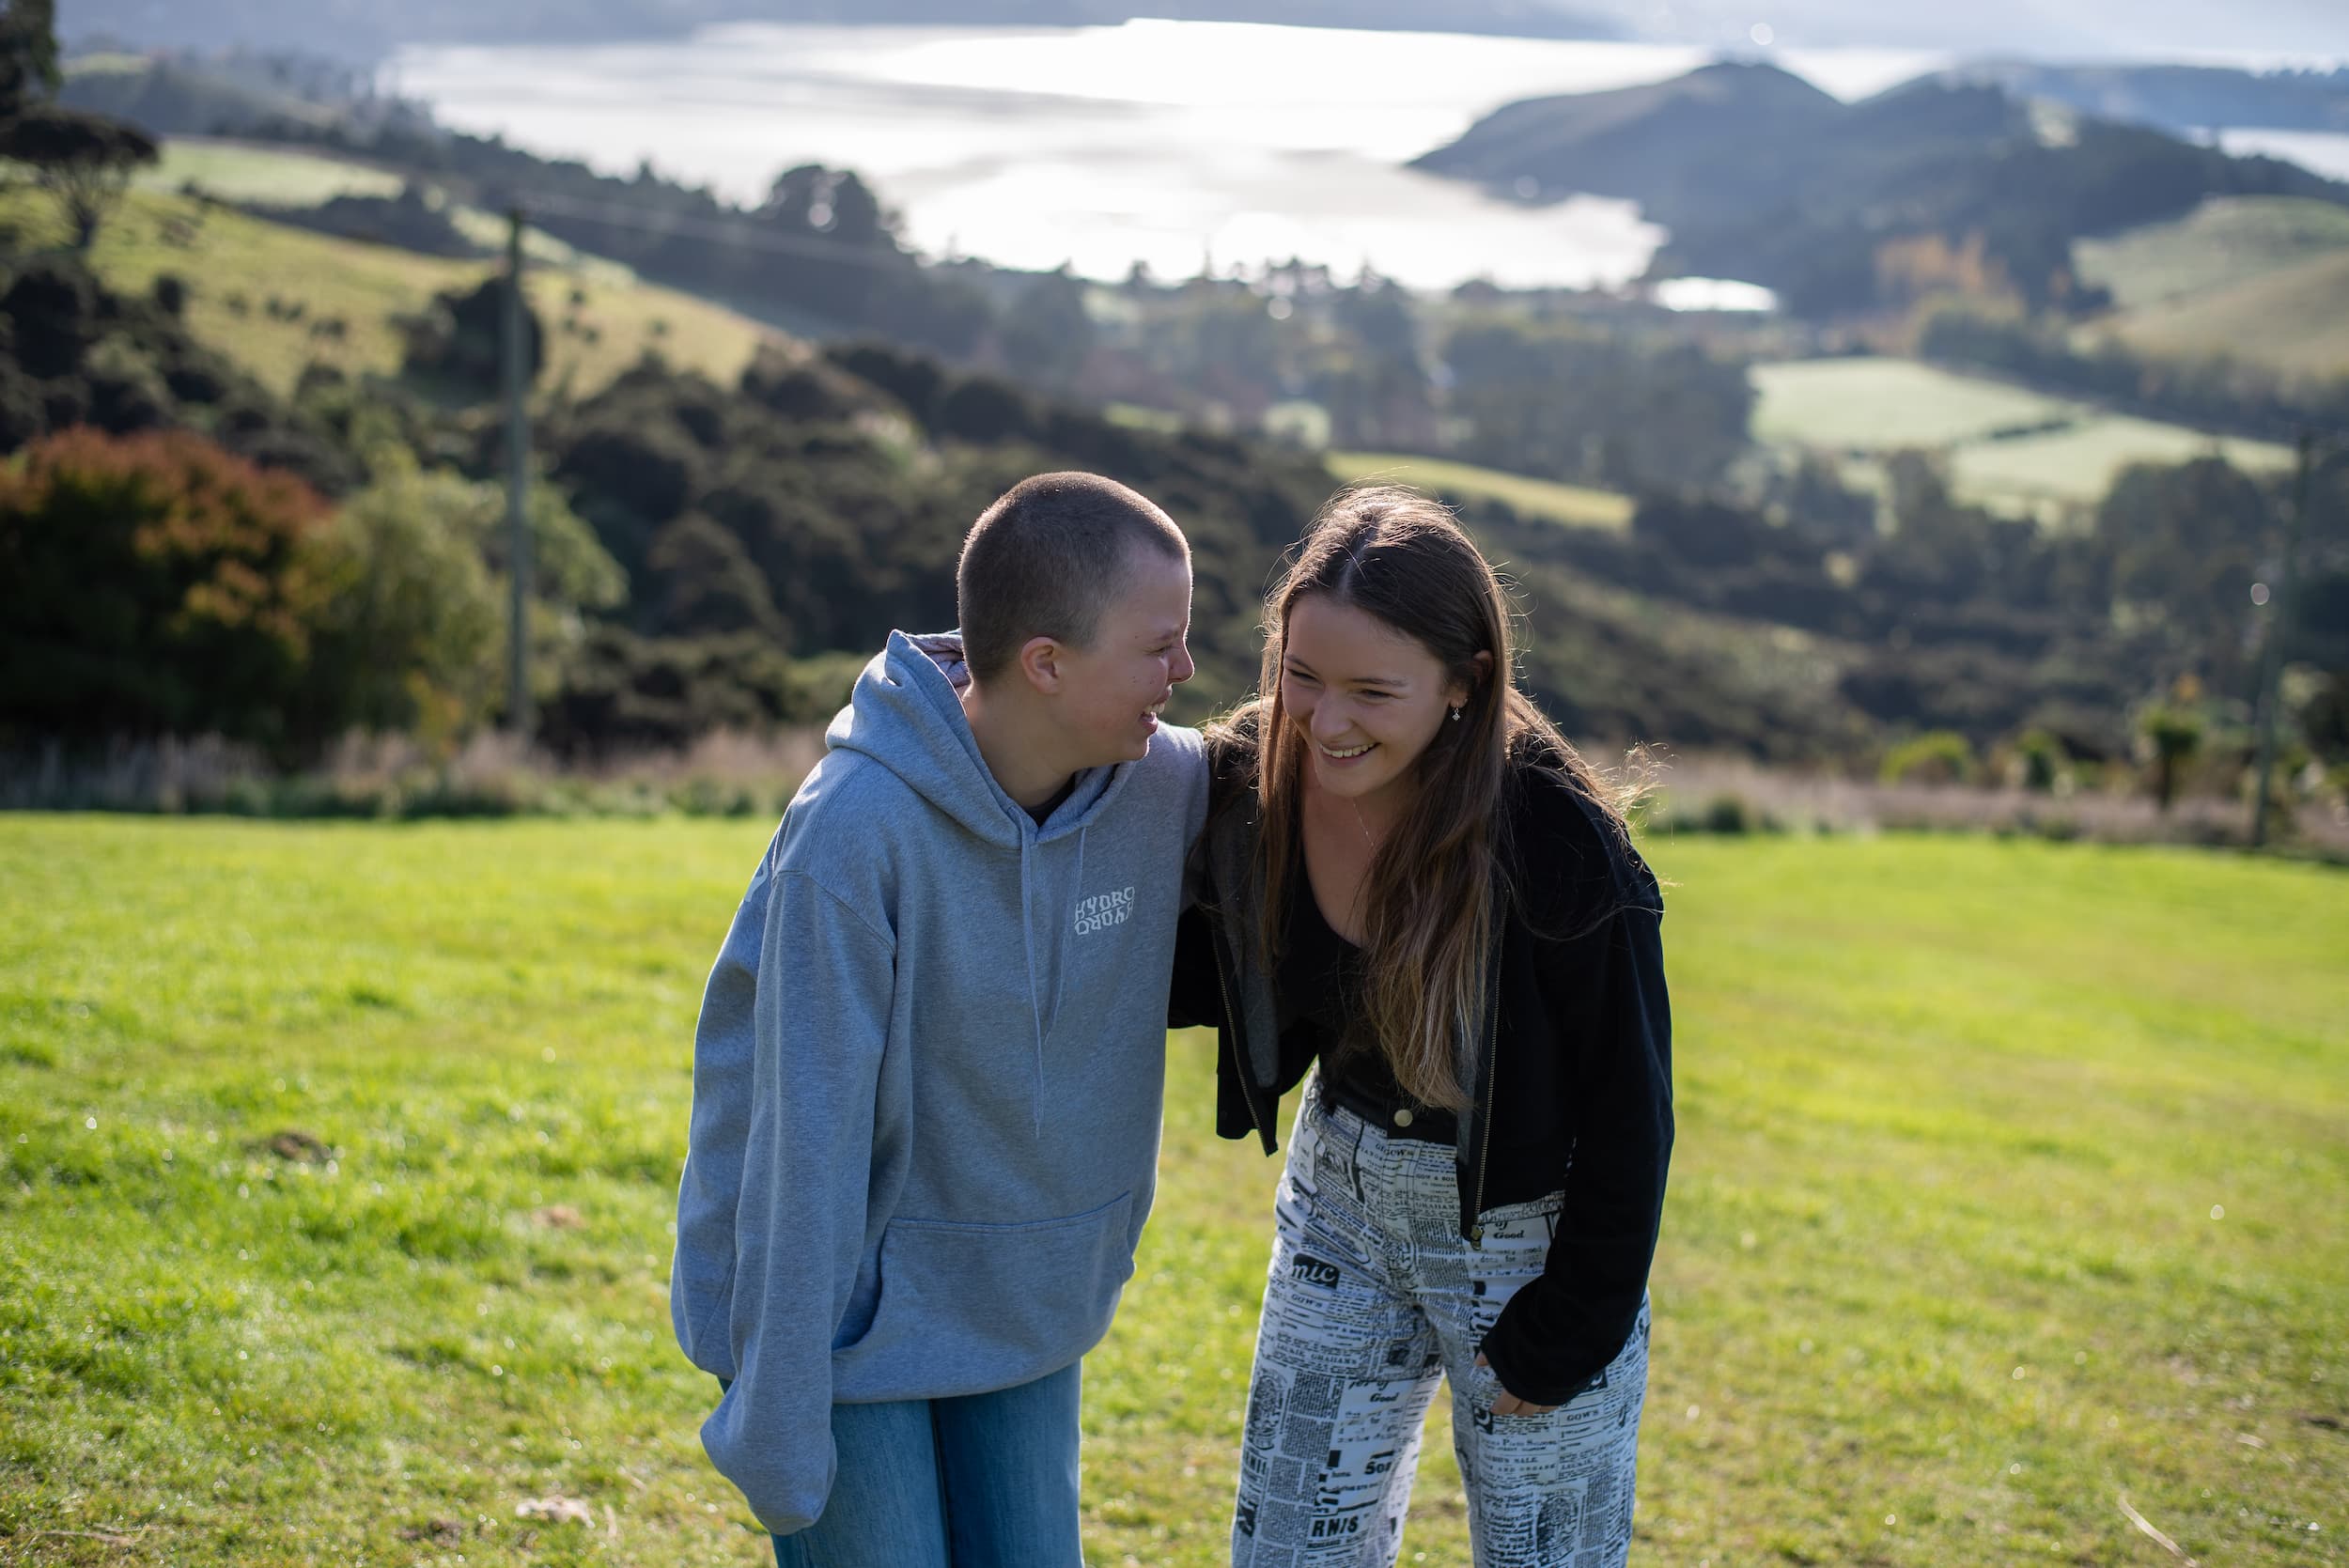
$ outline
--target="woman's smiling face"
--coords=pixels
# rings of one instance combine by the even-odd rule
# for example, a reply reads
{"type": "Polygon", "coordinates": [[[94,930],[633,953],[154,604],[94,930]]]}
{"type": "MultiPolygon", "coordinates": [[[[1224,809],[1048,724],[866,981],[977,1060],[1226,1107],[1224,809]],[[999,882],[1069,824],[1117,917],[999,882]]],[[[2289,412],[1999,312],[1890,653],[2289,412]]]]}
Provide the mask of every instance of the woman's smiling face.
{"type": "Polygon", "coordinates": [[[1377,796],[1410,777],[1411,768],[1468,692],[1420,642],[1358,608],[1315,592],[1294,601],[1283,631],[1281,693],[1285,719],[1304,738],[1317,786],[1358,801],[1377,796]]]}

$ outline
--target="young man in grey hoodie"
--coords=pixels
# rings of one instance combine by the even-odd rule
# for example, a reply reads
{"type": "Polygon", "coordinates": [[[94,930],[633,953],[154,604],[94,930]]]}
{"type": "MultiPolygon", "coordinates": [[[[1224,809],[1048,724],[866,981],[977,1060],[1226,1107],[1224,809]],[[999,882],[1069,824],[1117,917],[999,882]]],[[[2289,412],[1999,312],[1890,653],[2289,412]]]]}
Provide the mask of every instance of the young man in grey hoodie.
{"type": "Polygon", "coordinates": [[[864,672],[752,880],[708,983],[696,1033],[693,1103],[672,1284],[673,1319],[684,1352],[725,1389],[702,1440],[770,1532],[783,1568],[1078,1568],[1079,1361],[1107,1329],[1153,1197],[1164,1074],[1165,1001],[1187,846],[1204,823],[1207,783],[1200,737],[1157,719],[1174,685],[1190,677],[1189,546],[1166,514],[1128,489],[1088,474],[1025,480],[973,524],[957,567],[959,638],[893,636],[864,672]]]}

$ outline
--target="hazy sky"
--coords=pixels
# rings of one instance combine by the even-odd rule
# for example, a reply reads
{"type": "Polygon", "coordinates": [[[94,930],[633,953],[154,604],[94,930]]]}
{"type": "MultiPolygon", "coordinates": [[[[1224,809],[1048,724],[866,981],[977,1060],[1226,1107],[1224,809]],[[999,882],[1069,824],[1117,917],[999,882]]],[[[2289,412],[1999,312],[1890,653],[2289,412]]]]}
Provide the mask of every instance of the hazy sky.
{"type": "Polygon", "coordinates": [[[1575,8],[1610,15],[1651,36],[1673,36],[1699,42],[1728,43],[1748,38],[1756,24],[1769,26],[1778,42],[1795,45],[1868,45],[1980,52],[2011,51],[2040,56],[2203,57],[2234,61],[2256,55],[2328,56],[2349,64],[2349,0],[1560,0],[1575,8]]]}

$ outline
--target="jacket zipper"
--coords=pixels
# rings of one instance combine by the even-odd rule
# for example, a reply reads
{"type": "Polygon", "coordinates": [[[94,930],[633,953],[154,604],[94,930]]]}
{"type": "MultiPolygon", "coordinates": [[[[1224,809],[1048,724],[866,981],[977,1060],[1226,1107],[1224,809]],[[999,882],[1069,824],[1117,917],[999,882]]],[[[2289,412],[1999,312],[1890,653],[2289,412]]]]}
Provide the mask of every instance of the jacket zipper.
{"type": "MultiPolygon", "coordinates": [[[[1481,1215],[1483,1194],[1486,1188],[1492,1132],[1493,1108],[1497,1101],[1494,1093],[1498,1073],[1497,1032],[1501,1004],[1501,967],[1504,949],[1497,943],[1494,959],[1493,995],[1487,1022],[1486,1053],[1489,1062],[1479,1160],[1471,1215],[1481,1215]]],[[[1480,1219],[1472,1220],[1468,1238],[1472,1246],[1480,1250],[1485,1229],[1480,1219]]]]}
{"type": "Polygon", "coordinates": [[[1248,1072],[1246,1056],[1241,1048],[1241,1025],[1239,1016],[1233,1004],[1221,948],[1220,921],[1210,914],[1211,946],[1228,1028],[1225,1032],[1232,1052],[1234,1067],[1251,1119],[1252,1126],[1264,1141],[1266,1133],[1254,1103],[1253,1086],[1248,1072]]]}

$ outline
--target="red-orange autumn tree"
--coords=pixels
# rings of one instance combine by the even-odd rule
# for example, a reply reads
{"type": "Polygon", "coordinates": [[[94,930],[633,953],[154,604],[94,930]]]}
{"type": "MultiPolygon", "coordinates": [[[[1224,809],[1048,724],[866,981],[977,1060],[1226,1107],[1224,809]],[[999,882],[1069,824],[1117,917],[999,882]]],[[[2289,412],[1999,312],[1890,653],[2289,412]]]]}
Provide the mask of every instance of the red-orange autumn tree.
{"type": "Polygon", "coordinates": [[[118,437],[77,427],[40,440],[0,472],[0,733],[70,740],[212,732],[289,754],[328,737],[340,722],[307,676],[312,640],[333,592],[334,560],[325,541],[330,505],[299,477],[258,467],[182,428],[118,437]]]}

